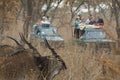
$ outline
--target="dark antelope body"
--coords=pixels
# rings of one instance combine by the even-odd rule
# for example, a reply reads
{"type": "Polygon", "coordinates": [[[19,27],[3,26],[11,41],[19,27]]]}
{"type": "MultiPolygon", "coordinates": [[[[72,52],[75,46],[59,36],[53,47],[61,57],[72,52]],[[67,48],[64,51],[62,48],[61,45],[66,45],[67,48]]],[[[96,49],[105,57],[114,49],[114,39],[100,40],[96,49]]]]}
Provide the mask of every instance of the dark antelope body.
{"type": "MultiPolygon", "coordinates": [[[[25,39],[23,35],[20,34],[21,39],[24,43],[28,45],[29,49],[27,49],[23,48],[23,46],[18,43],[13,37],[13,39],[11,38],[13,40],[22,48],[20,50],[18,50],[11,55],[12,56],[4,57],[0,57],[0,80],[53,80],[53,79],[61,70],[65,70],[66,68],[65,62],[62,59],[49,44],[45,38],[45,42],[48,47],[51,51],[52,52],[52,56],[41,56],[40,54],[35,47],[32,46],[31,43],[30,43],[25,39]],[[33,78],[35,79],[32,79],[33,78]]],[[[15,50],[14,47],[13,50],[15,50]]],[[[0,52],[1,54],[1,50],[0,52]]]]}

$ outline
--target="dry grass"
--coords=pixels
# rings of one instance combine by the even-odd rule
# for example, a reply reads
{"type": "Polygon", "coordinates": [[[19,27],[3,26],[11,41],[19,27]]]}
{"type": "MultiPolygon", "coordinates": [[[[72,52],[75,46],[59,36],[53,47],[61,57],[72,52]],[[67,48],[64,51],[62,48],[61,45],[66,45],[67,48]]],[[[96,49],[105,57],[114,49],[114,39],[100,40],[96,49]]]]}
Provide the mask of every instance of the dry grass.
{"type": "Polygon", "coordinates": [[[113,80],[105,77],[97,77],[96,80],[113,80]]]}
{"type": "Polygon", "coordinates": [[[100,63],[107,67],[108,67],[116,73],[120,75],[120,62],[119,58],[120,58],[119,56],[116,56],[112,55],[112,58],[108,57],[109,58],[102,58],[98,60],[100,63]]]}
{"type": "MultiPolygon", "coordinates": [[[[65,61],[67,65],[68,69],[64,74],[62,74],[55,78],[55,80],[61,80],[62,77],[62,80],[95,80],[95,77],[101,73],[101,67],[96,60],[95,56],[96,56],[93,52],[93,50],[89,51],[87,50],[88,48],[85,49],[85,48],[77,46],[77,45],[72,45],[65,47],[65,48],[58,52],[60,53],[62,57],[65,61]]],[[[96,54],[100,55],[97,53],[96,53],[96,54]]]]}
{"type": "Polygon", "coordinates": [[[0,64],[0,80],[26,80],[24,79],[28,80],[32,79],[30,80],[34,79],[32,77],[36,78],[34,77],[36,76],[37,78],[38,74],[37,76],[38,72],[36,71],[39,71],[34,63],[34,61],[32,57],[28,55],[29,53],[26,51],[25,51],[21,54],[20,54],[14,56],[8,57],[4,57],[0,58],[1,63],[0,64]],[[24,54],[25,52],[26,54],[24,54]]]}

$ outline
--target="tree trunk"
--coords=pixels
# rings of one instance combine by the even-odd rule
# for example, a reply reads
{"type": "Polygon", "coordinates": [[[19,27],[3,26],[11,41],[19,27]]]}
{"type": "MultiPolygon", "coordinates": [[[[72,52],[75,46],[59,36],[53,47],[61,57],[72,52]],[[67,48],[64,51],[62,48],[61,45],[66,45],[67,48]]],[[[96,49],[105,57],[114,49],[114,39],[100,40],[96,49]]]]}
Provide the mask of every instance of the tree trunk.
{"type": "Polygon", "coordinates": [[[119,40],[120,38],[120,31],[119,18],[119,13],[118,6],[115,4],[117,4],[115,0],[112,0],[114,13],[116,24],[116,30],[118,38],[119,40]]]}
{"type": "Polygon", "coordinates": [[[5,16],[5,1],[3,1],[2,6],[2,15],[1,20],[0,31],[0,35],[2,35],[4,30],[4,26],[3,28],[4,24],[5,16]]]}
{"type": "Polygon", "coordinates": [[[27,39],[29,33],[30,27],[30,25],[32,13],[33,8],[31,7],[33,7],[32,2],[32,0],[27,0],[27,4],[26,8],[27,6],[26,10],[27,8],[26,14],[27,12],[26,20],[23,27],[24,31],[24,34],[27,39]]]}
{"type": "Polygon", "coordinates": [[[90,7],[90,1],[88,0],[88,13],[91,14],[90,7]]]}

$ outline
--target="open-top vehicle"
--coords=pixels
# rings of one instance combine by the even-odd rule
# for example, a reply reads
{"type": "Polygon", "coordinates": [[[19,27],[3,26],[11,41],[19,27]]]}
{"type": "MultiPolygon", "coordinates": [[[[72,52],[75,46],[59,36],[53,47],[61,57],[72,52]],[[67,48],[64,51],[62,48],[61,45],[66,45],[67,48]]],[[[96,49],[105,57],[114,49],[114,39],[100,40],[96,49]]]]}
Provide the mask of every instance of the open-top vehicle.
{"type": "MultiPolygon", "coordinates": [[[[80,36],[80,38],[76,39],[73,40],[78,40],[84,42],[114,42],[112,40],[108,39],[107,38],[105,33],[101,27],[100,26],[90,25],[84,25],[85,28],[84,29],[85,32],[83,32],[85,33],[80,36]]],[[[80,26],[80,28],[81,28],[81,27],[80,26]]]]}
{"type": "Polygon", "coordinates": [[[114,41],[110,39],[108,39],[106,34],[103,30],[101,26],[89,25],[84,25],[85,29],[84,27],[84,34],[83,34],[78,38],[76,39],[75,37],[73,40],[74,42],[83,43],[94,43],[102,45],[100,44],[104,45],[107,45],[111,43],[114,43],[114,41]]]}
{"type": "Polygon", "coordinates": [[[38,33],[35,33],[35,30],[32,34],[32,36],[35,38],[39,38],[42,45],[44,45],[44,38],[46,38],[49,43],[55,47],[58,47],[63,46],[64,42],[64,40],[57,32],[57,28],[55,27],[53,27],[47,24],[45,24],[40,26],[39,25],[39,29],[38,33]]]}

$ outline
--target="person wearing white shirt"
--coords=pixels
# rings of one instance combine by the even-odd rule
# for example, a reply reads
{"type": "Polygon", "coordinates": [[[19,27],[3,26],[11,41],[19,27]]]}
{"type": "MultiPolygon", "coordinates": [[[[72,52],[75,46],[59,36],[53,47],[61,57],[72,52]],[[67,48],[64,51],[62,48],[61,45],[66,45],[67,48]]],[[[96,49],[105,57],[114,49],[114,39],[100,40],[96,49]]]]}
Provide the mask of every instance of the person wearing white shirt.
{"type": "Polygon", "coordinates": [[[43,17],[41,22],[41,26],[44,28],[46,28],[50,27],[50,23],[47,19],[46,17],[43,17]]]}

